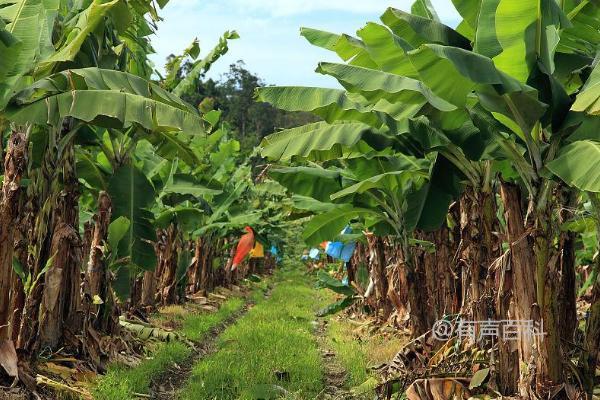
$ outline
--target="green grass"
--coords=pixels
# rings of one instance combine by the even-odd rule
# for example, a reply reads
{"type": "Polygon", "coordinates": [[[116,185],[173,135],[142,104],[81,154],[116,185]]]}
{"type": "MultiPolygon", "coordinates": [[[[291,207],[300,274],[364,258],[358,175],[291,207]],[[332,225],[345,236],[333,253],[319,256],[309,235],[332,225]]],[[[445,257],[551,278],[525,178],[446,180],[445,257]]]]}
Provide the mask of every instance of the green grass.
{"type": "MultiPolygon", "coordinates": [[[[99,379],[96,386],[93,390],[93,395],[96,400],[129,400],[134,398],[134,393],[148,394],[152,380],[158,377],[174,363],[181,363],[191,355],[192,349],[180,342],[160,343],[152,352],[150,357],[144,360],[137,366],[133,368],[118,364],[110,365],[107,374],[99,379]]],[[[185,314],[182,307],[178,307],[178,311],[184,315],[176,315],[181,318],[181,328],[176,330],[178,334],[182,334],[188,339],[194,341],[201,341],[215,327],[243,308],[246,301],[243,297],[231,297],[223,303],[215,313],[193,313],[185,314]]],[[[253,302],[262,297],[267,287],[267,281],[263,281],[252,284],[252,291],[249,296],[249,300],[253,302]]]]}
{"type": "Polygon", "coordinates": [[[263,299],[265,294],[269,288],[269,284],[270,280],[266,279],[263,279],[259,282],[252,282],[250,283],[254,289],[249,296],[249,301],[255,304],[259,302],[263,299]]]}
{"type": "Polygon", "coordinates": [[[147,394],[152,380],[157,377],[174,363],[179,363],[186,359],[191,353],[191,349],[183,343],[177,342],[161,343],[153,353],[151,358],[147,359],[142,362],[135,368],[129,368],[123,365],[111,365],[106,375],[99,380],[98,385],[94,388],[93,393],[94,398],[98,400],[130,400],[134,397],[133,393],[142,393],[147,394]]]}
{"type": "Polygon", "coordinates": [[[367,357],[365,345],[354,338],[351,334],[350,328],[347,324],[331,318],[328,324],[327,334],[329,343],[334,351],[339,361],[347,372],[347,379],[346,383],[348,388],[358,386],[366,381],[368,377],[367,371],[368,357],[367,357]]]}
{"type": "Polygon", "coordinates": [[[365,382],[373,380],[373,375],[368,371],[369,366],[378,365],[385,362],[389,362],[407,341],[407,337],[368,332],[359,328],[359,324],[354,324],[346,319],[338,319],[333,317],[329,321],[327,331],[327,340],[338,360],[347,372],[346,389],[359,389],[355,394],[358,398],[373,399],[372,384],[365,384],[365,382]],[[362,397],[357,396],[360,391],[362,397]]]}
{"type": "Polygon", "coordinates": [[[180,331],[187,339],[194,341],[198,341],[204,338],[209,331],[223,322],[232,315],[241,310],[245,303],[244,299],[237,297],[232,297],[224,302],[216,312],[208,314],[193,314],[183,318],[183,325],[180,331]]]}
{"type": "Polygon", "coordinates": [[[182,399],[224,400],[231,399],[254,399],[258,393],[277,384],[284,388],[295,396],[305,399],[312,398],[322,389],[322,373],[321,356],[314,337],[314,311],[324,303],[311,287],[311,281],[298,270],[279,270],[275,278],[277,282],[269,298],[257,298],[257,304],[242,318],[223,333],[219,339],[219,351],[196,364],[188,383],[181,395],[182,399]],[[289,381],[277,379],[276,371],[288,373],[289,381]]]}

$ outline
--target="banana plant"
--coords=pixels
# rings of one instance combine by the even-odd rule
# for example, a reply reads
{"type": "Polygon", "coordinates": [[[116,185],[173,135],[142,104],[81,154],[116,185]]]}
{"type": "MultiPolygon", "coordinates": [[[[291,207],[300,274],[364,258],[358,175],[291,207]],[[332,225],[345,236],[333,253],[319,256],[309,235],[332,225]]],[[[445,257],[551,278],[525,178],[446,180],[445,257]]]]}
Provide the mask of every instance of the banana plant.
{"type": "MultiPolygon", "coordinates": [[[[87,128],[94,136],[90,135],[86,138],[88,146],[95,141],[100,149],[104,159],[110,162],[103,165],[87,158],[89,169],[93,174],[92,182],[104,182],[115,203],[113,218],[127,217],[131,222],[127,245],[132,264],[148,269],[154,268],[155,260],[150,242],[155,238],[151,226],[152,216],[145,209],[149,207],[155,197],[155,188],[130,159],[141,137],[154,142],[158,154],[167,156],[174,151],[190,164],[195,162],[196,158],[186,143],[191,136],[205,134],[203,119],[195,109],[153,83],[124,72],[94,68],[68,70],[38,81],[16,95],[7,109],[6,115],[13,122],[19,124],[27,123],[56,126],[65,118],[74,118],[78,123],[77,128],[86,122],[87,128]]],[[[74,129],[70,135],[76,135],[78,130],[74,129]]]]}
{"type": "MultiPolygon", "coordinates": [[[[518,257],[514,255],[515,296],[519,318],[532,319],[531,304],[538,303],[548,335],[537,343],[542,354],[537,358],[536,381],[562,382],[563,376],[560,360],[560,336],[553,304],[558,288],[550,283],[556,272],[556,249],[552,238],[559,234],[552,229],[552,212],[561,202],[551,194],[561,178],[565,184],[595,189],[593,176],[586,173],[590,164],[569,156],[577,146],[593,151],[593,143],[570,144],[594,136],[598,94],[595,37],[597,19],[583,16],[598,16],[598,6],[591,1],[579,4],[537,0],[525,1],[501,0],[497,2],[455,2],[464,20],[456,30],[442,24],[424,3],[416,3],[413,14],[390,8],[381,17],[382,24],[370,23],[357,32],[358,38],[303,28],[302,33],[311,43],[336,52],[345,63],[321,63],[316,71],[335,77],[346,90],[297,87],[264,88],[258,92],[259,98],[285,110],[313,112],[325,121],[276,133],[262,141],[263,155],[277,160],[320,161],[349,158],[362,151],[368,160],[373,151],[391,150],[422,158],[435,156],[436,162],[452,165],[454,177],[475,191],[491,192],[490,187],[494,175],[500,170],[503,180],[514,180],[525,188],[525,201],[530,203],[527,215],[505,196],[505,208],[509,221],[509,242],[513,242],[529,228],[531,232],[518,257]]],[[[521,371],[520,392],[525,396],[529,390],[525,384],[530,344],[522,343],[520,347],[521,371]]],[[[430,176],[429,181],[446,195],[457,195],[430,176]]],[[[393,210],[385,210],[389,217],[393,210]]]]}
{"type": "MultiPolygon", "coordinates": [[[[149,210],[158,191],[139,165],[149,166],[137,157],[151,146],[163,164],[176,159],[192,164],[198,161],[189,145],[193,137],[206,134],[206,123],[196,109],[149,80],[151,70],[147,57],[151,49],[147,36],[152,33],[159,18],[152,1],[136,1],[130,6],[121,0],[78,3],[68,9],[57,2],[13,0],[1,3],[3,60],[1,70],[0,116],[2,131],[10,124],[13,128],[12,137],[25,147],[31,146],[33,156],[27,170],[31,183],[28,187],[27,198],[34,202],[33,210],[39,210],[27,239],[36,265],[28,265],[30,275],[39,277],[45,260],[54,254],[45,254],[54,234],[58,234],[62,223],[69,227],[71,244],[64,244],[66,253],[76,253],[79,239],[77,215],[72,212],[80,199],[78,194],[76,164],[81,173],[84,200],[88,202],[87,212],[94,213],[93,199],[100,190],[108,190],[113,199],[113,221],[123,217],[130,221],[128,232],[119,244],[121,259],[127,259],[128,268],[121,262],[119,272],[140,268],[152,269],[155,265],[154,250],[150,242],[154,239],[153,215],[149,210]]],[[[63,265],[54,265],[45,275],[46,285],[28,296],[24,312],[37,314],[40,307],[40,343],[53,347],[61,338],[62,313],[76,315],[78,291],[69,289],[79,286],[79,267],[74,257],[57,257],[63,265]],[[47,284],[59,278],[58,273],[73,270],[62,288],[47,284]],[[59,303],[70,296],[64,310],[45,303],[50,301],[59,303]],[[40,289],[46,292],[42,298],[40,289]]],[[[24,344],[36,340],[33,321],[25,321],[21,330],[24,344]]],[[[20,178],[11,176],[3,183],[17,186],[20,178]]],[[[22,216],[7,208],[4,214],[12,219],[22,216]]],[[[3,265],[0,286],[5,287],[4,273],[11,271],[3,265]]],[[[15,292],[11,301],[17,301],[21,294],[15,292]]],[[[77,331],[79,322],[73,321],[72,328],[77,331]]],[[[0,320],[4,321],[5,313],[0,309],[0,320]]],[[[7,297],[3,302],[3,307],[10,304],[7,297]]],[[[9,290],[3,290],[3,296],[9,296],[9,290]]]]}
{"type": "Polygon", "coordinates": [[[213,63],[228,52],[228,41],[238,39],[240,35],[235,31],[226,31],[221,37],[215,47],[202,59],[197,59],[200,53],[200,49],[197,40],[196,40],[186,49],[182,55],[174,57],[167,66],[167,76],[164,81],[164,85],[175,95],[181,97],[193,88],[196,81],[209,70],[213,63]],[[182,64],[188,56],[193,61],[189,64],[183,64],[188,72],[182,77],[178,76],[182,71],[182,64]]]}
{"type": "Polygon", "coordinates": [[[322,270],[317,274],[318,281],[315,288],[324,289],[328,289],[345,297],[326,306],[317,312],[317,316],[323,316],[335,314],[351,306],[355,302],[357,293],[355,289],[330,276],[328,272],[322,270]]]}

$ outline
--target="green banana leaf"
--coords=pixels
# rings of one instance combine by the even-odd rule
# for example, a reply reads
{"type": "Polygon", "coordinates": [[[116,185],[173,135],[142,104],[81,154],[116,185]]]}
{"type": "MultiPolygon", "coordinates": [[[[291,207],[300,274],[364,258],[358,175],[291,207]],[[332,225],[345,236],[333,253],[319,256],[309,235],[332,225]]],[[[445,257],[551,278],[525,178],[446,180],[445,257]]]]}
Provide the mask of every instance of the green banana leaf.
{"type": "Polygon", "coordinates": [[[176,223],[186,232],[191,232],[200,228],[206,217],[203,210],[194,207],[183,205],[169,208],[160,212],[155,218],[155,226],[162,228],[167,228],[172,223],[176,223]]]}
{"type": "Polygon", "coordinates": [[[291,196],[293,207],[298,210],[303,210],[310,211],[316,213],[321,213],[329,211],[336,207],[336,205],[332,203],[326,202],[322,202],[317,200],[312,197],[303,196],[295,194],[291,196]]]}
{"type": "Polygon", "coordinates": [[[154,131],[150,137],[148,137],[148,141],[155,145],[154,152],[161,157],[168,160],[180,159],[191,167],[197,166],[200,161],[190,146],[191,138],[188,134],[181,132],[173,132],[158,130],[159,131],[154,131]]]}
{"type": "Polygon", "coordinates": [[[405,170],[422,171],[427,171],[430,167],[430,163],[428,159],[414,157],[401,153],[388,156],[382,156],[370,158],[360,157],[352,159],[344,160],[343,164],[344,168],[341,172],[344,178],[348,181],[359,181],[367,179],[371,177],[385,173],[405,170]]]}
{"type": "Polygon", "coordinates": [[[344,34],[340,35],[316,29],[302,27],[300,31],[301,36],[305,37],[310,43],[316,46],[335,52],[342,60],[347,61],[351,64],[361,66],[373,68],[377,65],[371,58],[369,53],[365,50],[365,44],[360,40],[349,35],[344,34]]]}
{"type": "Polygon", "coordinates": [[[453,5],[469,27],[472,32],[476,32],[478,25],[478,20],[480,13],[480,9],[482,6],[482,0],[452,0],[453,5]]]}
{"type": "Polygon", "coordinates": [[[332,194],[338,191],[342,188],[341,175],[339,171],[334,171],[318,167],[289,167],[285,168],[270,169],[269,176],[285,187],[292,193],[313,198],[322,202],[328,202],[332,194]]]}
{"type": "Polygon", "coordinates": [[[194,63],[191,69],[172,91],[175,96],[181,96],[192,88],[196,80],[210,69],[211,65],[228,52],[228,40],[238,39],[241,36],[235,31],[226,31],[219,40],[218,43],[205,58],[194,63]]]}
{"type": "Polygon", "coordinates": [[[418,78],[418,75],[407,56],[406,52],[415,49],[408,42],[393,33],[385,26],[371,22],[368,22],[365,26],[357,31],[358,36],[362,39],[366,47],[368,54],[382,71],[391,73],[411,78],[418,78]]]}
{"type": "Polygon", "coordinates": [[[110,128],[127,128],[134,124],[138,124],[149,131],[168,130],[182,130],[193,133],[201,133],[202,129],[197,116],[189,112],[137,95],[120,92],[101,90],[76,90],[52,96],[28,105],[7,110],[7,119],[19,124],[33,123],[33,124],[57,126],[62,119],[70,117],[99,126],[110,128]]]}
{"type": "Polygon", "coordinates": [[[126,128],[135,123],[149,130],[159,132],[178,130],[196,134],[204,133],[202,121],[197,111],[191,106],[156,85],[134,75],[122,72],[95,68],[67,70],[36,82],[16,95],[13,103],[7,110],[7,117],[14,122],[23,124],[28,123],[58,125],[63,118],[71,117],[103,127],[126,128]]]}
{"type": "Polygon", "coordinates": [[[130,226],[126,235],[120,242],[118,252],[121,257],[130,256],[130,263],[146,270],[153,270],[156,265],[156,258],[152,242],[156,240],[155,231],[153,225],[153,215],[148,209],[156,197],[154,189],[144,174],[132,165],[125,165],[115,171],[108,184],[108,189],[112,202],[112,217],[113,221],[121,217],[127,218],[130,222],[130,226]]]}
{"type": "Polygon", "coordinates": [[[377,103],[379,100],[384,99],[391,103],[418,104],[423,104],[427,102],[436,108],[442,111],[451,111],[457,108],[454,105],[437,96],[426,86],[421,82],[417,80],[400,76],[393,74],[360,67],[342,64],[326,63],[320,63],[317,69],[317,72],[335,77],[349,92],[358,93],[360,94],[371,103],[377,103]]]}
{"type": "Polygon", "coordinates": [[[269,103],[278,108],[288,111],[300,111],[311,112],[330,123],[338,121],[350,121],[361,122],[377,128],[381,123],[376,114],[370,109],[350,98],[344,90],[336,89],[329,89],[314,87],[264,87],[257,89],[257,96],[258,100],[269,103]]]}
{"type": "Polygon", "coordinates": [[[355,301],[355,297],[349,296],[330,304],[317,312],[316,314],[318,317],[322,317],[335,314],[351,306],[355,301]]]}
{"type": "Polygon", "coordinates": [[[78,178],[86,181],[90,187],[96,190],[106,190],[107,185],[105,173],[99,167],[97,162],[93,159],[91,154],[83,148],[77,147],[75,151],[76,159],[76,166],[78,178]]]}
{"type": "MultiPolygon", "coordinates": [[[[502,52],[502,47],[499,42],[496,35],[496,25],[495,14],[500,0],[481,0],[481,4],[479,14],[476,22],[474,26],[476,27],[474,50],[477,53],[490,58],[493,58],[502,52]]],[[[455,4],[459,1],[467,6],[474,3],[468,0],[454,0],[455,4]]]]}
{"type": "Polygon", "coordinates": [[[404,12],[390,7],[386,11],[381,17],[382,22],[386,25],[398,36],[402,38],[414,48],[426,43],[434,43],[453,46],[465,49],[471,49],[471,44],[469,40],[451,28],[437,21],[404,12]]]}
{"type": "Polygon", "coordinates": [[[130,225],[130,220],[124,216],[120,216],[112,221],[109,225],[108,231],[108,235],[107,240],[112,252],[118,251],[118,246],[121,241],[129,231],[130,225]]]}
{"type": "Polygon", "coordinates": [[[331,199],[334,200],[355,194],[361,194],[373,189],[380,189],[388,193],[392,193],[398,195],[408,190],[412,184],[416,184],[420,186],[428,176],[428,173],[424,171],[406,170],[388,172],[370,177],[343,189],[331,195],[331,199]]]}
{"type": "Polygon", "coordinates": [[[600,64],[596,64],[596,65],[582,89],[582,91],[577,95],[575,103],[571,106],[573,111],[584,112],[588,114],[596,116],[600,115],[600,64]]]}
{"type": "Polygon", "coordinates": [[[556,158],[546,165],[549,170],[569,185],[585,191],[600,193],[600,142],[588,140],[583,140],[574,142],[564,147],[559,153],[556,158]]]}
{"type": "Polygon", "coordinates": [[[307,158],[321,152],[330,152],[329,157],[334,158],[341,156],[343,148],[349,148],[356,145],[360,140],[378,135],[370,126],[359,122],[330,124],[323,122],[318,122],[299,127],[285,130],[270,135],[264,138],[261,143],[261,156],[274,160],[289,160],[293,157],[307,158]]]}
{"type": "Polygon", "coordinates": [[[13,93],[19,80],[27,73],[32,70],[36,60],[45,44],[42,39],[48,35],[43,35],[42,31],[47,21],[45,3],[40,0],[0,0],[0,18],[3,22],[0,28],[0,49],[2,53],[0,64],[0,110],[5,107],[13,93]]]}
{"type": "Polygon", "coordinates": [[[199,115],[196,109],[176,96],[163,89],[158,85],[138,76],[126,72],[90,67],[91,68],[72,69],[66,70],[37,81],[17,94],[14,99],[15,103],[20,105],[32,103],[46,97],[74,90],[99,90],[116,91],[136,95],[183,110],[195,113],[199,115]]]}
{"type": "Polygon", "coordinates": [[[412,14],[439,22],[440,19],[434,7],[429,0],[416,0],[413,4],[411,8],[411,12],[412,14]]]}
{"type": "Polygon", "coordinates": [[[359,218],[369,217],[375,220],[379,220],[383,217],[378,212],[370,209],[356,208],[349,204],[344,204],[334,208],[328,212],[314,216],[306,225],[304,230],[302,236],[307,245],[316,245],[324,241],[330,240],[339,235],[342,230],[351,220],[359,218]]]}
{"type": "Polygon", "coordinates": [[[495,13],[495,26],[497,39],[503,51],[494,58],[494,64],[499,69],[524,83],[527,81],[538,59],[543,63],[548,71],[553,72],[554,68],[554,52],[559,40],[558,30],[562,27],[569,27],[570,23],[555,0],[500,0],[495,13]]]}
{"type": "Polygon", "coordinates": [[[76,21],[67,33],[66,31],[64,36],[68,36],[68,41],[49,57],[41,62],[38,68],[42,69],[50,70],[53,65],[60,62],[72,61],[79,52],[84,42],[89,35],[96,30],[99,25],[104,22],[104,18],[113,7],[119,3],[119,0],[106,1],[104,0],[93,0],[89,6],[75,17],[76,21]]]}
{"type": "Polygon", "coordinates": [[[570,55],[585,55],[589,58],[593,59],[597,51],[597,43],[600,43],[600,4],[592,0],[586,0],[579,2],[566,2],[572,4],[572,9],[565,9],[568,19],[570,20],[571,26],[563,29],[560,33],[560,40],[556,50],[558,53],[562,53],[570,55]]]}
{"type": "Polygon", "coordinates": [[[347,296],[353,296],[357,294],[354,288],[342,283],[342,281],[335,279],[327,272],[323,270],[319,270],[317,274],[317,279],[316,288],[323,289],[330,289],[336,293],[341,294],[347,296]]]}
{"type": "Polygon", "coordinates": [[[218,188],[214,185],[211,187],[207,186],[189,174],[178,173],[173,175],[172,179],[163,187],[163,192],[166,193],[189,194],[198,197],[206,195],[217,195],[223,192],[222,188],[218,188]]]}

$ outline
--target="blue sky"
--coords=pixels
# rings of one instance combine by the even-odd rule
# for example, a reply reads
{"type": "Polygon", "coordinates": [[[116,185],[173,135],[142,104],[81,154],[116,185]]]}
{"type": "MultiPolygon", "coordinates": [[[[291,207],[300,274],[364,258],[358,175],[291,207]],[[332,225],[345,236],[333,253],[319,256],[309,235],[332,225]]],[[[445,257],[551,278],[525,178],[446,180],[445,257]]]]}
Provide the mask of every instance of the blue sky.
{"type": "MultiPolygon", "coordinates": [[[[368,21],[377,21],[388,5],[408,11],[413,0],[205,0],[171,0],[160,14],[164,19],[159,25],[157,33],[151,40],[157,54],[151,57],[160,70],[166,57],[172,53],[180,53],[195,37],[199,38],[202,54],[206,54],[216,43],[221,34],[227,30],[237,30],[241,38],[230,42],[229,53],[212,66],[209,76],[215,78],[227,71],[230,64],[240,59],[244,60],[248,69],[257,74],[269,84],[313,86],[338,86],[331,78],[315,73],[314,69],[319,61],[338,61],[334,54],[311,45],[299,35],[299,28],[305,26],[333,32],[353,34],[368,21]]],[[[460,18],[449,0],[431,0],[441,19],[448,25],[455,26],[460,18]]]]}

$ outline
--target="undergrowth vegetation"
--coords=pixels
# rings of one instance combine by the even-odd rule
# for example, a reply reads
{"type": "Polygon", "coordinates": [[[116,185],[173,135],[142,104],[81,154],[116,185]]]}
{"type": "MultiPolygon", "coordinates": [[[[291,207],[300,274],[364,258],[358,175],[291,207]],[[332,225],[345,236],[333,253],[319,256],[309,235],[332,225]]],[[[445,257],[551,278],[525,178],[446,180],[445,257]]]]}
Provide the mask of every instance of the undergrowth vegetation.
{"type": "Polygon", "coordinates": [[[322,299],[316,295],[311,286],[311,279],[297,270],[286,269],[276,273],[274,288],[269,296],[259,300],[253,308],[235,324],[231,326],[220,336],[218,352],[201,361],[195,366],[187,386],[182,393],[182,399],[243,399],[270,398],[275,395],[283,395],[287,397],[314,398],[322,388],[322,372],[321,357],[313,334],[315,329],[314,320],[315,310],[322,306],[322,299]]]}
{"type": "Polygon", "coordinates": [[[328,324],[327,333],[328,341],[347,374],[346,383],[348,389],[355,388],[365,383],[373,375],[369,372],[369,368],[387,362],[394,357],[399,348],[406,342],[406,338],[391,336],[384,336],[380,334],[372,334],[365,332],[364,328],[350,320],[332,318],[328,324]]]}
{"type": "MultiPolygon", "coordinates": [[[[149,356],[141,362],[134,369],[122,364],[112,364],[109,368],[107,374],[100,379],[93,392],[94,398],[98,400],[127,400],[139,395],[147,395],[153,381],[166,371],[174,364],[180,364],[191,356],[193,348],[180,340],[168,343],[159,343],[149,351],[149,356]]],[[[155,319],[170,322],[176,321],[178,327],[174,330],[179,337],[196,343],[208,338],[211,331],[242,310],[246,303],[253,303],[263,297],[268,287],[268,280],[263,280],[259,282],[250,283],[251,291],[243,296],[237,296],[231,297],[224,301],[215,312],[190,312],[190,307],[176,306],[168,306],[161,310],[155,319]]]]}
{"type": "Polygon", "coordinates": [[[193,341],[201,340],[211,329],[225,321],[225,320],[241,310],[245,304],[245,300],[241,298],[230,298],[215,312],[210,314],[202,314],[192,315],[184,319],[181,331],[186,338],[193,341]]]}
{"type": "Polygon", "coordinates": [[[148,359],[143,361],[133,369],[121,364],[116,364],[110,367],[106,375],[100,379],[99,383],[93,392],[95,400],[129,400],[135,397],[136,394],[146,394],[153,380],[175,363],[180,363],[190,356],[192,349],[186,345],[180,342],[173,342],[169,343],[161,343],[148,359]]]}

